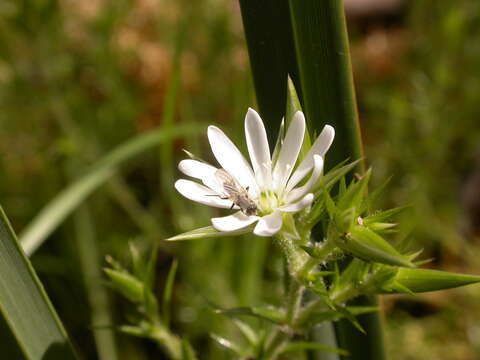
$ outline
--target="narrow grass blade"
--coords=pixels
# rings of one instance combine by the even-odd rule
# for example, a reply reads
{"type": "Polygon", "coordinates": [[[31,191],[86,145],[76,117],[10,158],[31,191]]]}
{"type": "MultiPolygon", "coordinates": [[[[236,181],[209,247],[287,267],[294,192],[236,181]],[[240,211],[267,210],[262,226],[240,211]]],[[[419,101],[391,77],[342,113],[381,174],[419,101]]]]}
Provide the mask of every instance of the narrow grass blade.
{"type": "MultiPolygon", "coordinates": [[[[308,0],[301,1],[289,0],[297,59],[299,69],[304,108],[310,129],[318,131],[328,122],[336,128],[336,139],[327,156],[327,164],[335,164],[347,158],[357,159],[364,158],[353,83],[343,2],[338,0],[326,0],[322,1],[308,0]]],[[[350,359],[364,359],[379,360],[385,358],[382,339],[381,326],[377,313],[358,317],[368,336],[361,335],[351,324],[341,321],[337,329],[341,347],[347,349],[351,354],[350,359]]],[[[375,305],[375,299],[371,304],[369,299],[362,297],[362,305],[375,305]]],[[[360,161],[356,169],[362,173],[364,172],[364,162],[360,161]]]]}
{"type": "Polygon", "coordinates": [[[66,333],[32,266],[24,254],[9,223],[3,211],[0,207],[0,329],[6,331],[8,328],[8,333],[2,332],[1,338],[7,337],[11,340],[10,344],[16,347],[16,349],[6,349],[2,346],[2,358],[5,354],[22,354],[25,359],[51,360],[55,359],[76,359],[75,355],[66,333]]]}
{"type": "MultiPolygon", "coordinates": [[[[328,123],[335,127],[336,139],[328,154],[327,158],[331,164],[336,164],[349,157],[355,160],[363,157],[362,147],[349,53],[348,42],[343,5],[343,1],[335,0],[289,0],[292,26],[302,94],[303,106],[309,128],[319,134],[324,125],[328,123]]],[[[362,161],[357,168],[361,171],[362,161]]]]}
{"type": "Polygon", "coordinates": [[[94,222],[88,206],[85,204],[75,212],[73,220],[75,236],[75,245],[77,252],[85,289],[88,299],[90,307],[90,323],[93,330],[93,335],[97,351],[98,360],[118,360],[118,355],[114,330],[110,327],[114,322],[112,313],[112,309],[102,277],[100,254],[94,222]]]}
{"type": "Polygon", "coordinates": [[[264,1],[252,0],[240,0],[243,24],[246,37],[259,111],[265,123],[270,143],[273,144],[282,118],[285,114],[287,87],[287,79],[288,73],[294,80],[297,76],[297,70],[287,0],[268,0],[264,1]]]}
{"type": "Polygon", "coordinates": [[[144,134],[139,135],[119,146],[106,155],[101,159],[82,177],[70,185],[62,191],[49,203],[41,211],[24,230],[20,235],[21,244],[26,254],[30,256],[46,239],[89,195],[112,177],[120,165],[131,158],[140,153],[156,146],[164,141],[190,134],[198,132],[204,127],[197,124],[185,124],[165,131],[154,131],[144,134]]]}
{"type": "Polygon", "coordinates": [[[178,266],[178,261],[174,260],[170,268],[167,278],[163,294],[162,311],[163,320],[167,329],[169,326],[171,315],[171,311],[170,306],[171,302],[174,283],[178,266]]]}

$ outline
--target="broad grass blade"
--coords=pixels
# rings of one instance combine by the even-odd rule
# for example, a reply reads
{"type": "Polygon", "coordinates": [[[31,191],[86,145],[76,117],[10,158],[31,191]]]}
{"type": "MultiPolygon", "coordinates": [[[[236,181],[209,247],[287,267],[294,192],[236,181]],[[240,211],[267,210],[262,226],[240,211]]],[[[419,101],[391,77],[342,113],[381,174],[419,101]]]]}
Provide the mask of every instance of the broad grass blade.
{"type": "Polygon", "coordinates": [[[65,331],[32,266],[22,250],[3,210],[0,207],[0,310],[1,348],[2,358],[8,359],[55,360],[62,360],[77,359],[75,354],[65,331]]]}

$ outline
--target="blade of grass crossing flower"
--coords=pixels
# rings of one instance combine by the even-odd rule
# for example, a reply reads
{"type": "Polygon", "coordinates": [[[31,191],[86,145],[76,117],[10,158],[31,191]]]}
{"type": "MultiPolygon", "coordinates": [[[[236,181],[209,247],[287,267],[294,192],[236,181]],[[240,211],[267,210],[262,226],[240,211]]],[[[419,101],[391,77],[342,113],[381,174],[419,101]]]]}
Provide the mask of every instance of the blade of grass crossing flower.
{"type": "MultiPolygon", "coordinates": [[[[307,121],[311,130],[319,132],[327,122],[335,127],[337,136],[334,144],[327,155],[327,166],[338,163],[347,158],[359,159],[363,157],[363,152],[353,83],[343,2],[338,0],[326,0],[322,1],[310,0],[299,1],[289,0],[291,18],[303,103],[307,121]]],[[[336,326],[339,346],[349,351],[351,355],[350,359],[367,359],[375,360],[384,359],[381,326],[377,314],[370,314],[359,317],[359,321],[367,336],[362,334],[346,321],[341,321],[336,326]]],[[[356,168],[360,173],[364,173],[364,162],[360,161],[356,168]]],[[[367,305],[376,305],[376,303],[369,304],[367,298],[356,301],[365,301],[367,305]]]]}
{"type": "Polygon", "coordinates": [[[157,130],[142,134],[135,137],[120,145],[102,158],[83,176],[71,184],[63,190],[43,208],[40,212],[27,226],[20,235],[20,240],[24,250],[27,255],[33,254],[36,250],[48,237],[67,217],[76,208],[90,195],[113,176],[121,164],[140,153],[156,146],[167,139],[176,138],[201,131],[204,127],[197,124],[184,124],[165,131],[157,130]]]}
{"type": "Polygon", "coordinates": [[[297,75],[297,70],[287,0],[268,0],[264,1],[252,0],[240,0],[242,18],[249,54],[259,112],[265,123],[270,144],[273,144],[282,118],[285,114],[287,86],[287,75],[289,74],[295,79],[297,75]]]}
{"type": "MultiPolygon", "coordinates": [[[[343,1],[335,0],[326,0],[322,1],[310,0],[299,1],[289,0],[291,20],[297,61],[298,65],[303,107],[309,127],[313,131],[319,133],[326,123],[333,125],[336,130],[336,140],[328,154],[329,164],[336,164],[348,157],[355,159],[363,157],[360,133],[349,53],[348,42],[343,5],[343,1]]],[[[363,163],[360,163],[358,169],[362,170],[363,163]]]]}
{"type": "Polygon", "coordinates": [[[22,357],[9,357],[15,359],[19,358],[44,360],[49,359],[76,359],[75,354],[65,331],[33,268],[21,248],[3,210],[0,207],[0,328],[8,333],[2,332],[2,357],[7,354],[17,356],[22,353],[22,357]],[[5,348],[3,342],[6,339],[10,346],[16,347],[12,349],[5,348]]]}

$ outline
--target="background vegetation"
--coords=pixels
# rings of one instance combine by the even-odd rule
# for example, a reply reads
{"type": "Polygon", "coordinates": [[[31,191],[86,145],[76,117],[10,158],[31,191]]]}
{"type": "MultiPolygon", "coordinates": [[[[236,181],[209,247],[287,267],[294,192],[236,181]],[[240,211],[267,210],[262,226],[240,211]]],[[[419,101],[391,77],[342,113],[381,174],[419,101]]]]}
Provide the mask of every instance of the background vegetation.
{"type": "MultiPolygon", "coordinates": [[[[0,6],[0,201],[19,235],[45,204],[110,150],[138,134],[157,128],[165,131],[182,123],[219,124],[243,146],[243,114],[255,101],[238,2],[222,0],[185,1],[143,0],[134,1],[4,0],[0,6]]],[[[434,257],[433,266],[447,270],[480,274],[480,133],[478,104],[480,91],[480,4],[474,0],[463,0],[453,3],[426,0],[404,3],[389,10],[349,8],[349,27],[354,70],[367,163],[372,164],[377,185],[393,177],[378,207],[413,204],[400,221],[425,248],[426,257],[434,257]]],[[[161,351],[146,340],[132,338],[112,331],[116,326],[127,322],[131,307],[107,289],[101,271],[108,253],[128,267],[130,243],[146,254],[154,243],[174,234],[207,224],[212,211],[181,198],[173,189],[177,163],[183,156],[182,147],[211,160],[204,130],[146,151],[125,164],[118,175],[99,190],[56,231],[31,259],[79,353],[85,358],[123,359],[161,358],[161,351]]],[[[203,359],[227,359],[232,356],[208,337],[210,332],[234,338],[240,334],[223,317],[211,311],[211,303],[225,307],[259,304],[280,294],[273,281],[282,275],[281,261],[271,244],[263,239],[238,238],[160,245],[157,267],[157,287],[161,290],[174,257],[180,262],[174,292],[172,319],[174,331],[188,337],[203,359]]],[[[388,352],[392,359],[445,359],[471,360],[480,356],[480,288],[470,287],[412,297],[397,296],[385,297],[388,352]]]]}

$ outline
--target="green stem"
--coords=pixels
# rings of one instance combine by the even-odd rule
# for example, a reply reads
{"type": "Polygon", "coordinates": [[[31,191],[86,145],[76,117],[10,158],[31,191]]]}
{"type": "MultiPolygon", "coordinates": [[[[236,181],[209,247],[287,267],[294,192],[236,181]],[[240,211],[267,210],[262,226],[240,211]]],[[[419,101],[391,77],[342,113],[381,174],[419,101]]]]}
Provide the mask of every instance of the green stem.
{"type": "Polygon", "coordinates": [[[286,314],[287,324],[292,327],[295,322],[301,308],[302,297],[305,290],[305,287],[296,281],[291,281],[289,285],[290,288],[286,300],[286,307],[287,311],[286,314]]]}
{"type": "Polygon", "coordinates": [[[166,351],[170,358],[174,360],[178,360],[182,359],[182,349],[181,340],[176,336],[171,333],[164,327],[160,324],[155,324],[150,333],[150,338],[155,341],[156,341],[158,345],[166,351]]]}
{"type": "Polygon", "coordinates": [[[281,232],[275,237],[276,242],[281,249],[286,259],[288,268],[289,275],[296,281],[301,281],[300,276],[303,270],[309,259],[308,254],[302,249],[296,245],[296,241],[299,241],[287,233],[281,232]]]}

